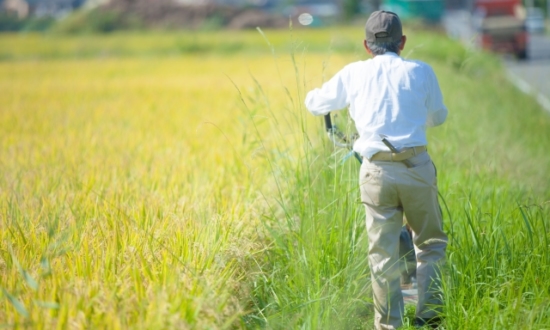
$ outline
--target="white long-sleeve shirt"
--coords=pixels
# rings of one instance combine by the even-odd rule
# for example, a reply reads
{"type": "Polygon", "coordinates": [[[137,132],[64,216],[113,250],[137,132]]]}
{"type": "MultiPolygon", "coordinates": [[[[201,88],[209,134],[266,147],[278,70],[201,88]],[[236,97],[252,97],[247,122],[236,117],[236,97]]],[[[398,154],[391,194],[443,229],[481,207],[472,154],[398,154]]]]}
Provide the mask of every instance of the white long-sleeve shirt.
{"type": "Polygon", "coordinates": [[[346,66],[320,88],[314,89],[307,94],[305,101],[306,108],[314,115],[324,115],[330,112],[348,107],[350,115],[355,123],[359,137],[355,142],[353,148],[359,154],[370,159],[377,152],[390,150],[381,142],[380,134],[386,135],[391,143],[398,149],[406,147],[427,146],[426,128],[439,125],[445,121],[448,112],[445,106],[437,79],[431,67],[423,62],[404,59],[394,53],[387,53],[368,60],[355,62],[346,66]]]}

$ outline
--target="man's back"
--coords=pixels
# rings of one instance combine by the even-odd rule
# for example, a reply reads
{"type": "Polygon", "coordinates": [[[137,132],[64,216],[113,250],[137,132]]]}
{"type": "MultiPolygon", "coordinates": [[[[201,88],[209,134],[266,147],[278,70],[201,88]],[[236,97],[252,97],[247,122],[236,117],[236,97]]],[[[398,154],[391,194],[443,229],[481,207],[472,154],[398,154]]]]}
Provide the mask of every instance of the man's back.
{"type": "Polygon", "coordinates": [[[348,106],[350,115],[354,121],[360,137],[355,143],[354,150],[363,156],[369,158],[377,152],[387,150],[379,138],[380,134],[387,136],[398,148],[427,145],[425,130],[427,126],[435,126],[444,122],[447,114],[447,110],[443,103],[442,96],[434,73],[430,66],[422,62],[406,60],[394,53],[387,53],[365,61],[354,62],[346,66],[321,88],[312,90],[306,98],[306,106],[312,112],[323,112],[325,108],[338,109],[348,106]],[[339,98],[331,98],[332,95],[339,95],[339,98]]]}

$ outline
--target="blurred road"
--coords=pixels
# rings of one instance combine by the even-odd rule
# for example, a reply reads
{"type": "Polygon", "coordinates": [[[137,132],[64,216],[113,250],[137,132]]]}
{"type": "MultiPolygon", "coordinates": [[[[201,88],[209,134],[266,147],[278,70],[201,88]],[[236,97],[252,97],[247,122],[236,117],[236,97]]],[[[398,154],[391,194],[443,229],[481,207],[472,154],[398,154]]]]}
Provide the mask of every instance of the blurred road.
{"type": "Polygon", "coordinates": [[[528,59],[532,61],[535,60],[550,60],[550,37],[547,35],[530,35],[528,45],[528,59]]]}
{"type": "Polygon", "coordinates": [[[505,61],[510,79],[517,87],[525,93],[534,95],[541,106],[550,112],[550,55],[545,58],[547,59],[520,61],[509,60],[505,61]]]}
{"type": "Polygon", "coordinates": [[[541,106],[550,112],[550,37],[547,35],[530,35],[528,46],[528,59],[524,61],[519,61],[512,59],[506,59],[504,62],[507,68],[510,79],[517,87],[525,93],[534,95],[541,106]]]}
{"type": "MultiPolygon", "coordinates": [[[[534,95],[538,101],[546,110],[550,112],[550,37],[547,35],[530,35],[529,37],[527,53],[528,59],[523,61],[519,61],[509,56],[503,56],[503,62],[507,68],[510,79],[519,89],[526,93],[534,95]]],[[[470,27],[472,26],[469,12],[462,10],[456,10],[452,11],[448,11],[443,20],[443,24],[449,36],[453,38],[461,41],[468,47],[475,47],[475,31],[470,27]]]]}

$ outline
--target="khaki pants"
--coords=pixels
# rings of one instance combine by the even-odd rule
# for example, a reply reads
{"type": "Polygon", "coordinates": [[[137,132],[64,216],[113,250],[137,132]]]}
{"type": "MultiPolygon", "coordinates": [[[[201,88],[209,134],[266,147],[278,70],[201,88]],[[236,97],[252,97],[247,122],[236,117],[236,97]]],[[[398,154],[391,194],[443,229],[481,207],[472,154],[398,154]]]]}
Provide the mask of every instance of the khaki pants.
{"type": "Polygon", "coordinates": [[[439,268],[444,260],[447,241],[447,237],[443,231],[441,211],[439,207],[436,178],[436,169],[426,151],[409,159],[415,166],[408,168],[401,162],[363,160],[360,172],[360,180],[361,199],[366,208],[366,221],[369,243],[369,263],[371,271],[375,310],[375,329],[395,329],[401,325],[404,314],[404,306],[400,283],[399,252],[399,237],[403,221],[403,211],[412,230],[417,260],[418,303],[415,316],[427,319],[436,316],[442,304],[442,296],[440,290],[440,273],[439,268]]]}

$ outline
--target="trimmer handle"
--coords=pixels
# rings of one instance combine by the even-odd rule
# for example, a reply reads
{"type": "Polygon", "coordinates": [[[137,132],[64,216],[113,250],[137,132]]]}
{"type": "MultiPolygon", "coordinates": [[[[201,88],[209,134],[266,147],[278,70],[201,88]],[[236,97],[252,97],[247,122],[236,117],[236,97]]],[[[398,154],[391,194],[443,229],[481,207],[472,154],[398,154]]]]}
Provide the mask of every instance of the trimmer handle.
{"type": "Polygon", "coordinates": [[[325,125],[326,131],[332,131],[333,127],[331,119],[330,113],[324,116],[325,125]]]}

